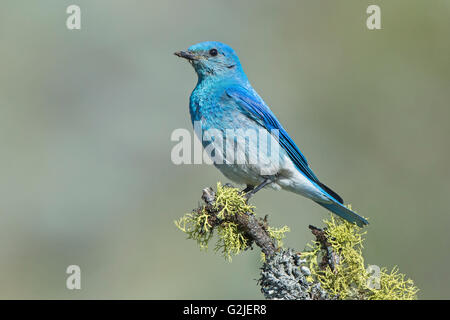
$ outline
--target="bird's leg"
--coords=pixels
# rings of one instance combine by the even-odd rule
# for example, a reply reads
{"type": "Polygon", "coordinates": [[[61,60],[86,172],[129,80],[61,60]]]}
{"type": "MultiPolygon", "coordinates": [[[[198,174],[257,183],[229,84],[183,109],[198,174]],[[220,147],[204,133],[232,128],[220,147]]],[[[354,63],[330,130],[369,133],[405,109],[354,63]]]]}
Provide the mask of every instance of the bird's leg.
{"type": "Polygon", "coordinates": [[[247,193],[251,191],[255,188],[253,185],[246,185],[246,188],[242,190],[242,193],[246,194],[247,193]]]}
{"type": "Polygon", "coordinates": [[[265,177],[265,180],[257,186],[255,187],[250,191],[246,193],[245,197],[248,199],[249,199],[257,192],[263,188],[267,185],[273,182],[273,178],[271,177],[265,177]]]}

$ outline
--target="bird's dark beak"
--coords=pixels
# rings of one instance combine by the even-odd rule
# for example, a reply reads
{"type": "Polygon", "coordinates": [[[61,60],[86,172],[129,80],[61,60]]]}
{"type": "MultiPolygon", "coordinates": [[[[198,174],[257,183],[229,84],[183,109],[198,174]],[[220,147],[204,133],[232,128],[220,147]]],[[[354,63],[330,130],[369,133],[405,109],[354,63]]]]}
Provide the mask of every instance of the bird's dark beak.
{"type": "Polygon", "coordinates": [[[197,60],[198,60],[198,57],[195,55],[189,52],[182,51],[178,51],[173,54],[179,57],[184,58],[190,61],[197,60]]]}

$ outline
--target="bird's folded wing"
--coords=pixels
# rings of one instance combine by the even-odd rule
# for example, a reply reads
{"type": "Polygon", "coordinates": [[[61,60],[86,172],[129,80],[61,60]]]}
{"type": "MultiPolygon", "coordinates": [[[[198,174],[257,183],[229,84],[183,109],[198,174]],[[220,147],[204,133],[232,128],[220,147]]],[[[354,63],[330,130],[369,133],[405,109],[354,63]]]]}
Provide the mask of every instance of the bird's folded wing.
{"type": "Polygon", "coordinates": [[[226,90],[226,94],[242,109],[242,111],[269,131],[276,128],[279,132],[279,138],[278,140],[283,149],[286,151],[290,158],[299,170],[307,177],[311,180],[317,183],[320,183],[318,179],[310,168],[306,159],[272,112],[264,103],[261,99],[242,87],[231,87],[226,90]]]}

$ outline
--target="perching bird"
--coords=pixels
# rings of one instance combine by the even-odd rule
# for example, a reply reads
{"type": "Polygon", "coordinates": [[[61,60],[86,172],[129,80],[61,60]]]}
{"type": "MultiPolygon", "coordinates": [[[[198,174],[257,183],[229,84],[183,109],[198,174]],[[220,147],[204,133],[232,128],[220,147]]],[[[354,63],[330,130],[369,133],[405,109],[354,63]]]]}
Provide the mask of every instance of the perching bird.
{"type": "MultiPolygon", "coordinates": [[[[190,113],[192,122],[200,123],[202,134],[212,129],[221,132],[226,140],[230,130],[238,134],[232,138],[236,150],[245,153],[246,158],[241,163],[227,161],[228,154],[225,150],[224,163],[213,163],[228,178],[237,183],[246,185],[245,191],[249,197],[267,185],[275,189],[284,189],[304,196],[310,199],[348,221],[361,227],[368,224],[367,220],[345,207],[342,198],[319,180],[310,168],[306,159],[272,112],[255,90],[251,86],[246,75],[234,50],[229,46],[219,42],[203,42],[192,46],[186,51],[179,51],[174,55],[187,59],[193,66],[198,76],[198,82],[190,97],[190,113]],[[252,130],[260,132],[266,132],[270,140],[279,146],[278,151],[262,157],[260,161],[252,162],[248,160],[250,154],[260,153],[261,141],[253,141],[249,148],[248,139],[256,139],[251,136],[240,140],[239,134],[247,130],[252,130]]],[[[205,141],[200,137],[205,148],[205,141]]],[[[220,145],[224,144],[223,140],[220,145]]]]}

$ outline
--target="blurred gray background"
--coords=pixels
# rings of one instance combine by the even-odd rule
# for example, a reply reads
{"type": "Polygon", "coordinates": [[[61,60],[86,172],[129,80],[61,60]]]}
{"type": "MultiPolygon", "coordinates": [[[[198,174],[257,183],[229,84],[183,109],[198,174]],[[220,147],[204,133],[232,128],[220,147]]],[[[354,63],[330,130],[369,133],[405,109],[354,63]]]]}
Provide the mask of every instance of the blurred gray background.
{"type": "MultiPolygon", "coordinates": [[[[249,251],[228,263],[212,251],[202,252],[175,227],[172,221],[197,206],[202,188],[228,181],[211,165],[173,165],[170,159],[172,130],[191,127],[188,111],[188,98],[198,79],[190,66],[172,53],[204,40],[217,40],[230,44],[237,52],[251,82],[279,118],[308,159],[318,176],[371,221],[365,243],[366,263],[392,268],[395,264],[418,284],[420,299],[450,298],[449,208],[450,66],[450,2],[445,0],[425,1],[269,1],[31,1],[3,0],[0,8],[0,298],[81,298],[220,299],[263,298],[255,281],[259,276],[259,250],[249,251]],[[82,271],[82,290],[68,291],[65,286],[67,265],[78,264],[82,271]],[[66,6],[77,3],[82,9],[82,30],[66,30],[66,6]],[[369,31],[365,25],[367,5],[381,5],[382,31],[369,31]]],[[[295,194],[266,190],[253,199],[260,215],[269,214],[271,225],[292,227],[285,244],[300,250],[312,239],[307,224],[321,225],[328,211],[295,194]]]]}

